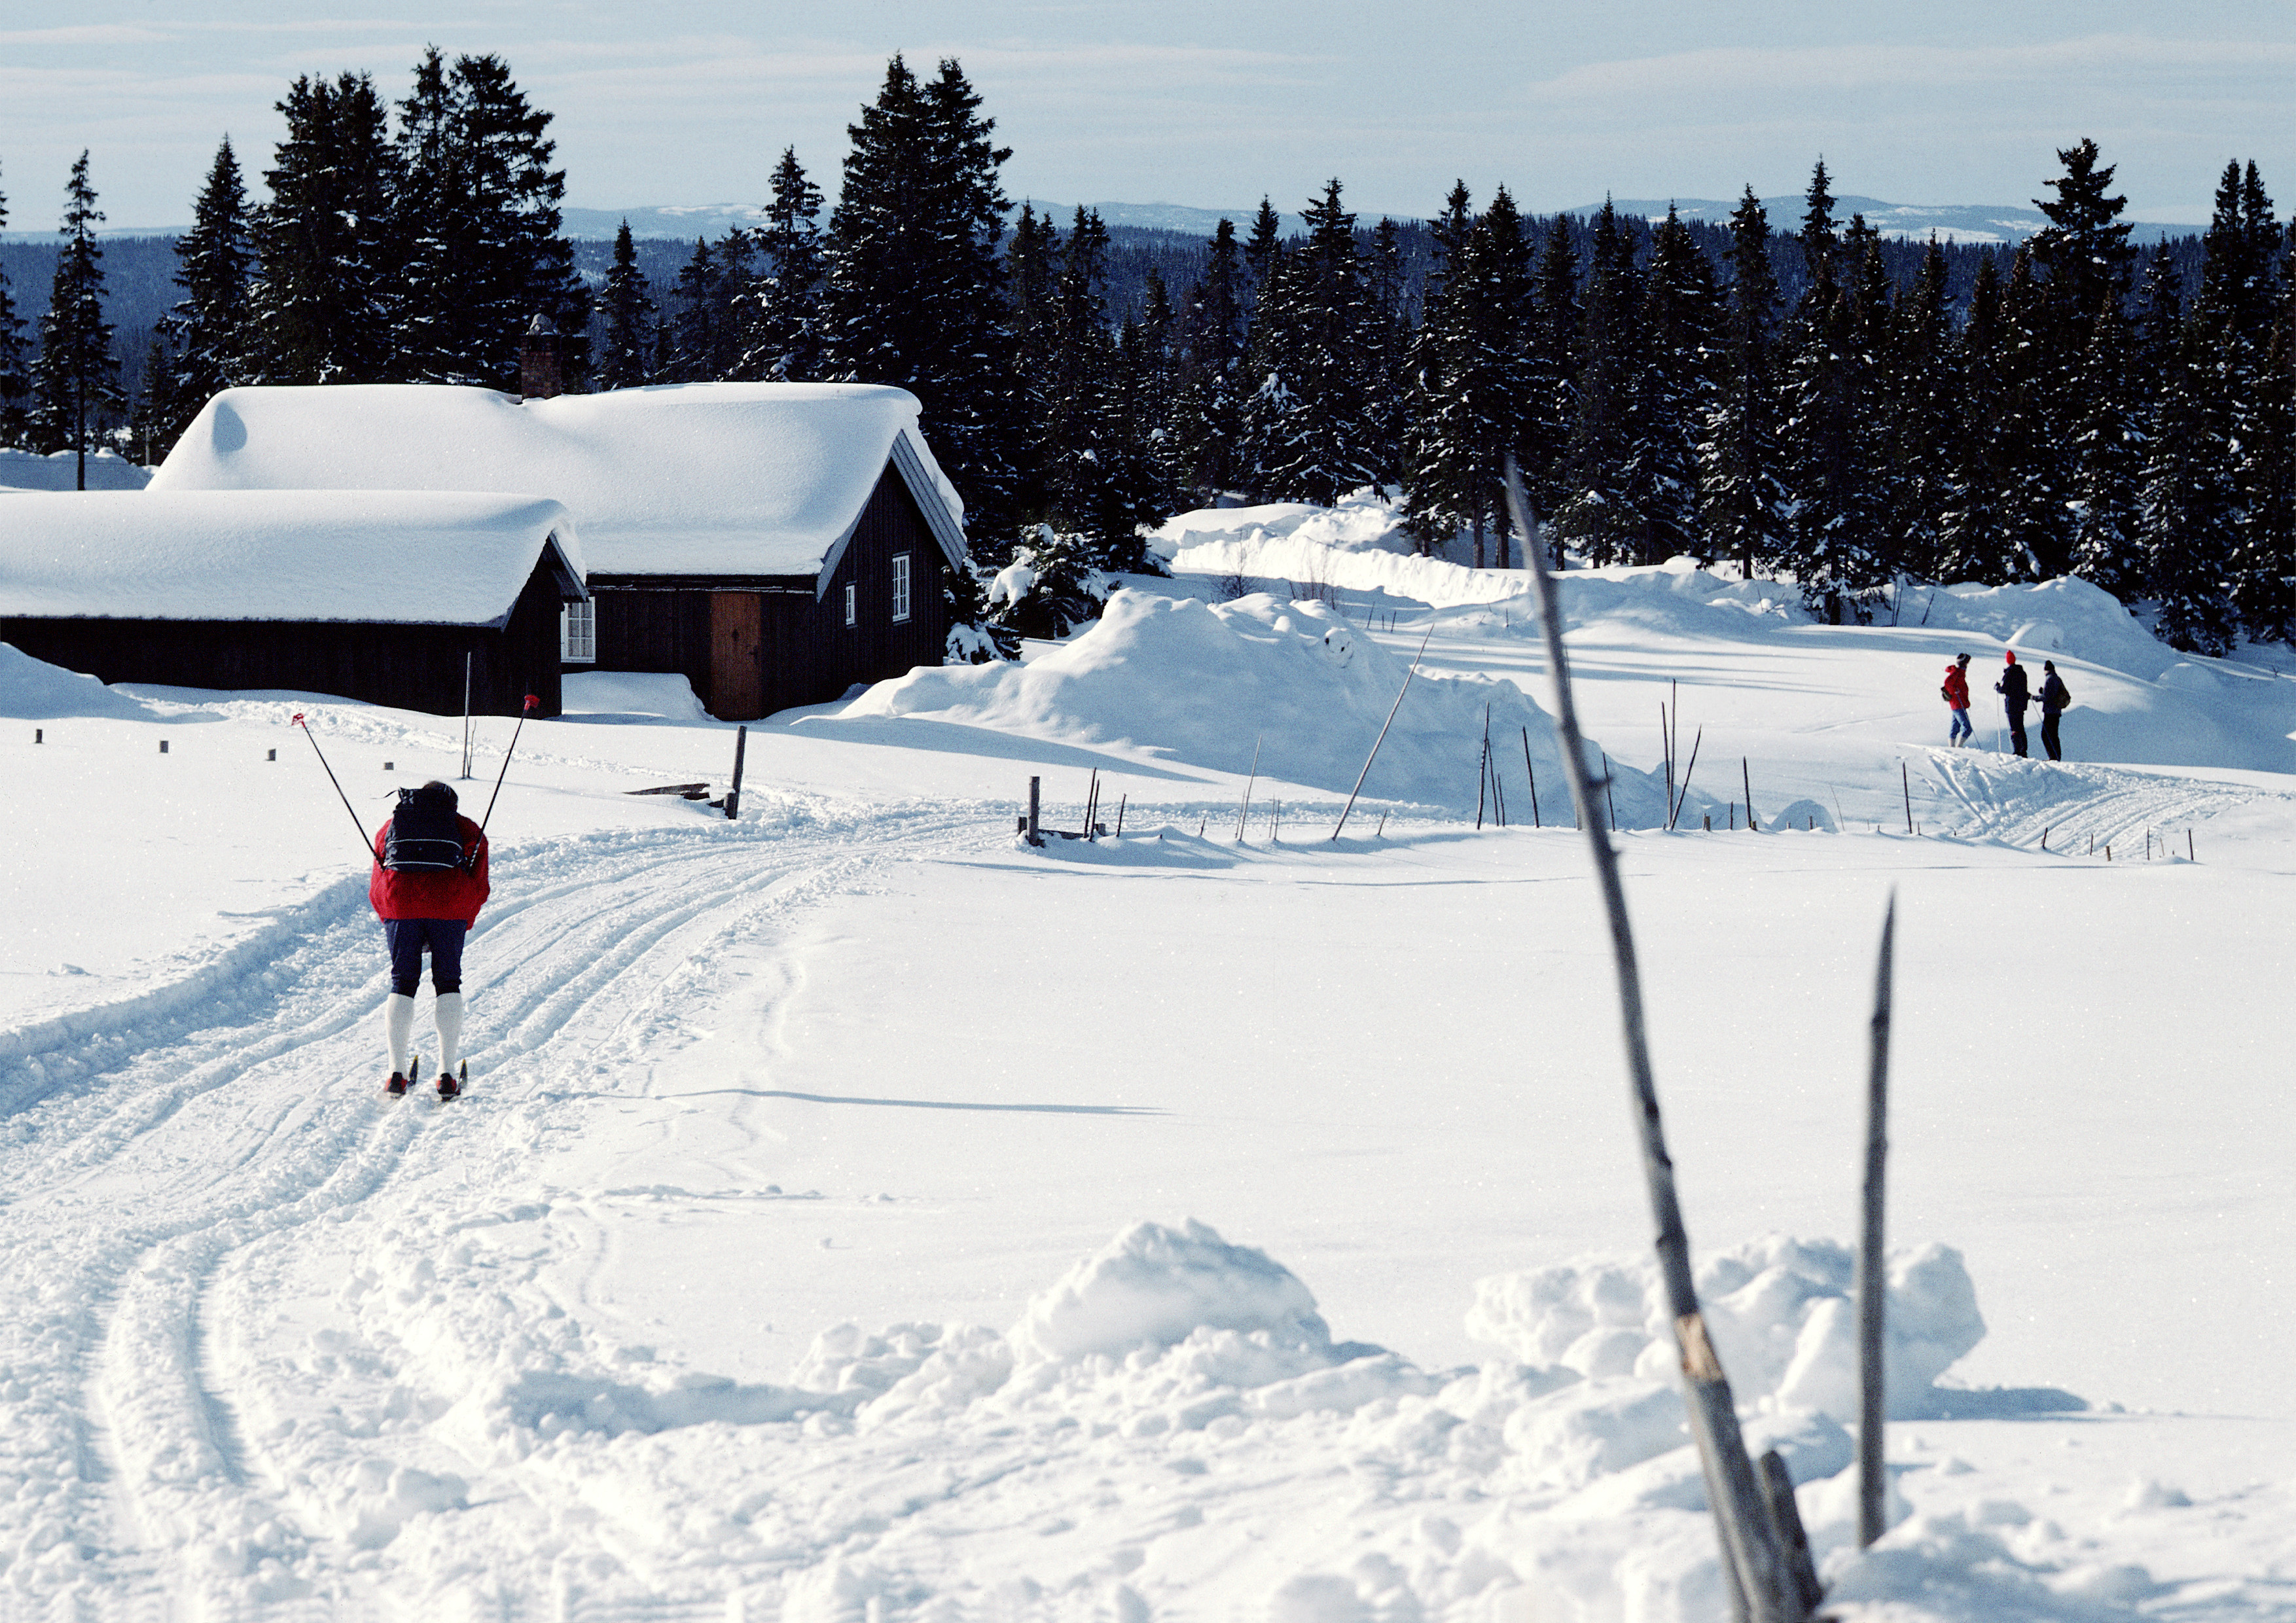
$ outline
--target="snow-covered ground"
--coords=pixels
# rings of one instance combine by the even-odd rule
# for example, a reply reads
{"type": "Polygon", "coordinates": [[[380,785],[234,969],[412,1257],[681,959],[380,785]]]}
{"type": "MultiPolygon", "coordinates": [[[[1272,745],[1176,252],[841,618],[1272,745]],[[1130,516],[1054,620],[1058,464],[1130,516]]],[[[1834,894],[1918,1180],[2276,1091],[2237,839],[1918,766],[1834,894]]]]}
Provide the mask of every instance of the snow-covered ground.
{"type": "MultiPolygon", "coordinates": [[[[1727,1615],[1648,1288],[1647,1234],[1588,864],[1553,772],[1543,661],[1514,578],[1347,544],[1341,513],[1305,568],[1238,572],[1230,556],[1128,588],[1101,627],[1013,669],[924,673],[750,729],[740,821],[644,787],[727,779],[734,741],[674,678],[574,677],[564,719],[528,724],[494,815],[496,891],[468,956],[474,1092],[457,1104],[378,1097],[381,958],[352,825],[290,717],[303,710],[369,829],[395,786],[460,772],[462,723],[297,695],[103,689],[0,651],[0,1617],[511,1618],[1678,1620],[1727,1615]],[[1019,847],[1012,822],[1034,773],[1052,825],[1078,828],[1092,771],[1115,840],[1019,847]],[[1364,753],[1422,645],[1426,661],[1344,839],[1327,838],[1364,753]],[[1485,705],[1505,768],[1511,827],[1472,825],[1485,705]],[[1544,804],[1530,829],[1525,732],[1544,804]]],[[[1787,1454],[1842,1619],[2284,1619],[2296,1615],[2296,1407],[2284,1378],[2296,1217],[2287,1037],[2296,684],[2264,663],[2182,660],[2084,586],[1908,597],[1897,627],[1812,626],[1784,591],[1674,570],[1575,574],[1565,592],[1588,730],[1622,766],[1620,844],[1650,989],[1658,1075],[1712,1317],[1754,1435],[1787,1454]],[[1894,1531],[1862,1560],[1851,1551],[1845,1313],[1872,947],[1890,892],[1901,914],[1892,1176],[1894,1531]],[[2073,687],[2064,766],[1943,749],[1939,674],[1956,650],[1996,670],[2005,638],[2073,687]],[[1682,832],[1660,832],[1659,709],[1675,681],[1684,755],[1704,728],[1682,832]]],[[[510,727],[482,719],[464,809],[483,809],[510,727]]]]}

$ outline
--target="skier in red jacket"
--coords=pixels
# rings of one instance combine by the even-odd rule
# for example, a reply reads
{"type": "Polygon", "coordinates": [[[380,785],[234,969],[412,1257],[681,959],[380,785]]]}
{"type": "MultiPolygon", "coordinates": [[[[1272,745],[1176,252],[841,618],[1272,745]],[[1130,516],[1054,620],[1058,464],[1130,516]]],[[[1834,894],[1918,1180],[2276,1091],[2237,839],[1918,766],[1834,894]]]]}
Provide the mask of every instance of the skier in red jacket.
{"type": "Polygon", "coordinates": [[[1940,693],[1951,711],[1948,747],[1958,747],[1974,734],[1969,715],[1971,700],[1966,674],[1971,656],[1964,652],[1957,655],[1956,660],[1947,668],[1940,693]]]}
{"type": "Polygon", "coordinates": [[[391,964],[392,988],[386,1003],[386,1029],[391,1070],[387,1093],[402,1096],[414,1078],[408,1051],[424,952],[430,954],[440,1052],[436,1089],[441,1099],[458,1094],[463,1077],[459,1053],[464,1004],[461,988],[461,960],[466,932],[489,895],[487,842],[480,826],[456,812],[456,794],[449,785],[435,781],[401,793],[398,811],[375,832],[369,898],[384,927],[391,964]]]}

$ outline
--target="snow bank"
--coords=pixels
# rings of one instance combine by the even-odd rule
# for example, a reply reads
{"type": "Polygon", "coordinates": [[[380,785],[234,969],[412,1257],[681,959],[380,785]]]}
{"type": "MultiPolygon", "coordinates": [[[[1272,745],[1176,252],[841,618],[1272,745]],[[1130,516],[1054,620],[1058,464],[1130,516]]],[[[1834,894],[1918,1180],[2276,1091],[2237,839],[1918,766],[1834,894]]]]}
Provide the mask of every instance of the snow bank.
{"type": "Polygon", "coordinates": [[[0,715],[30,720],[81,717],[144,720],[160,718],[149,706],[102,684],[94,676],[70,670],[33,658],[5,643],[0,643],[0,715]]]}
{"type": "MultiPolygon", "coordinates": [[[[62,452],[44,455],[20,449],[0,447],[0,491],[24,490],[78,492],[78,461],[73,454],[62,452]]],[[[85,464],[87,491],[137,490],[144,488],[152,476],[149,471],[109,451],[89,455],[85,464]]]]}
{"type": "MultiPolygon", "coordinates": [[[[1028,663],[924,668],[872,688],[843,712],[843,717],[929,717],[1062,741],[1132,744],[1241,775],[1257,765],[1261,777],[1347,794],[1403,686],[1409,664],[1320,602],[1283,602],[1264,594],[1216,605],[1129,588],[1111,599],[1105,617],[1071,642],[1028,663]]],[[[1558,747],[1546,715],[1513,684],[1477,677],[1433,677],[1423,671],[1412,684],[1363,790],[1367,796],[1455,807],[1473,805],[1485,717],[1512,783],[1521,784],[1522,734],[1557,816],[1567,804],[1558,747]]],[[[1615,764],[1617,818],[1623,826],[1652,826],[1663,819],[1664,795],[1651,779],[1615,764]]]]}
{"type": "Polygon", "coordinates": [[[1250,547],[1290,540],[1349,553],[1415,553],[1398,506],[1367,489],[1349,494],[1331,508],[1295,502],[1196,510],[1175,515],[1151,534],[1150,549],[1168,561],[1194,547],[1234,545],[1250,547]]]}
{"type": "MultiPolygon", "coordinates": [[[[1772,1411],[1808,1410],[1853,1422],[1857,1410],[1853,1252],[1837,1242],[1772,1236],[1710,1258],[1699,1270],[1698,1286],[1709,1329],[1740,1402],[1772,1411]]],[[[1591,1262],[1495,1276],[1480,1282],[1467,1326],[1473,1338],[1535,1365],[1560,1365],[1588,1378],[1635,1375],[1649,1380],[1666,1378],[1678,1357],[1654,1261],[1591,1262]]],[[[1893,1255],[1889,1267],[1887,1380],[1892,1417],[1915,1419],[1934,1411],[1938,1377],[1982,1340],[1985,1326],[1959,1252],[1934,1243],[1893,1255]]]]}

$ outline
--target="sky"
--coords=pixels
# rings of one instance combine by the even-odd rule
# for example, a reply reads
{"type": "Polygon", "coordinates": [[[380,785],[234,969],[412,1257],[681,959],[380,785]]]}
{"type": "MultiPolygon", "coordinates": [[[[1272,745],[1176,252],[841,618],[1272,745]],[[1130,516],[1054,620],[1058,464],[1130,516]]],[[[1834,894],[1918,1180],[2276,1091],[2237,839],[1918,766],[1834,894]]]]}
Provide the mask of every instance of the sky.
{"type": "Polygon", "coordinates": [[[43,228],[60,209],[69,165],[82,149],[112,225],[179,224],[226,133],[255,177],[282,129],[274,106],[295,74],[368,70],[395,101],[424,45],[504,56],[533,102],[552,112],[570,204],[603,209],[761,201],[771,164],[787,144],[832,194],[849,125],[898,51],[919,66],[959,58],[1013,152],[1004,179],[1015,198],[1249,208],[1265,193],[1288,210],[1336,176],[1362,212],[1430,215],[1456,177],[1482,200],[1500,183],[1533,211],[1621,199],[1799,193],[1822,154],[1840,192],[1914,204],[2025,203],[2059,170],[2054,152],[2089,135],[2118,168],[2132,219],[2201,222],[2226,160],[2256,160],[2268,188],[2296,200],[2296,7],[2283,0],[2185,4],[1955,0],[1889,8],[1782,0],[1406,5],[1392,0],[1159,0],[1159,4],[853,0],[836,5],[665,0],[445,0],[434,4],[286,0],[86,0],[70,12],[36,0],[0,0],[0,182],[15,230],[43,228]]]}

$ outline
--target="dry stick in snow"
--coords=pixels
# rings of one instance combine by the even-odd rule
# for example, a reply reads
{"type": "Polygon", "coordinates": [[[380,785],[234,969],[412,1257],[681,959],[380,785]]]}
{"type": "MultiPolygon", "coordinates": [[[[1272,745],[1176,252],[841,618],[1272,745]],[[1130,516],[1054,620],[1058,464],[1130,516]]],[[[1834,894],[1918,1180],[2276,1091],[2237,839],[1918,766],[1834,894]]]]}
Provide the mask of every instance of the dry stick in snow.
{"type": "Polygon", "coordinates": [[[1414,678],[1434,627],[1431,619],[1418,652],[1393,705],[1369,753],[1331,838],[1335,841],[1339,837],[1356,800],[1414,678]]]}
{"type": "Polygon", "coordinates": [[[1239,844],[1244,841],[1247,821],[1252,790],[1256,783],[1257,765],[1264,738],[1263,734],[1256,736],[1254,756],[1246,790],[1240,810],[1236,840],[1239,844]]]}
{"type": "Polygon", "coordinates": [[[1862,1240],[1857,1266],[1856,1293],[1859,1335],[1860,1414],[1858,1438],[1858,1539],[1860,1549],[1871,1545],[1885,1531],[1883,1452],[1885,1421],[1883,1350],[1887,1282],[1884,1255],[1885,1174],[1887,1153],[1887,1083],[1892,995],[1895,899],[1893,892],[1886,913],[1878,955],[1870,1037],[1862,1240]]]}
{"type": "Polygon", "coordinates": [[[1119,821],[1116,831],[1116,837],[1119,839],[1123,831],[1126,807],[1128,804],[1128,792],[1120,796],[1119,821]]]}
{"type": "Polygon", "coordinates": [[[1530,543],[1524,550],[1537,595],[1555,693],[1555,725],[1580,826],[1586,831],[1609,920],[1627,1054],[1646,1183],[1656,1227],[1657,1258],[1678,1346],[1691,1430],[1697,1441],[1731,1584],[1751,1623],[1801,1623],[1808,1615],[1784,1562],[1764,1492],[1745,1447],[1728,1381],[1709,1337],[1702,1314],[1648,1051],[1637,961],[1615,852],[1586,768],[1564,645],[1559,603],[1521,489],[1519,471],[1510,455],[1506,468],[1507,496],[1519,531],[1530,543]]]}
{"type": "Polygon", "coordinates": [[[1901,760],[1901,787],[1904,796],[1907,831],[1910,835],[1915,832],[1910,806],[1909,771],[1905,762],[1901,760]]]}
{"type": "Polygon", "coordinates": [[[1677,800],[1669,824],[1669,830],[1674,827],[1686,801],[1687,791],[1702,741],[1702,724],[1694,734],[1693,748],[1683,775],[1677,800]]]}
{"type": "Polygon", "coordinates": [[[1522,742],[1534,817],[1534,829],[1543,828],[1537,793],[1535,768],[1532,764],[1526,725],[1522,730],[1522,742]]]}
{"type": "Polygon", "coordinates": [[[1742,775],[1748,814],[1748,827],[1750,832],[1759,832],[1759,825],[1751,801],[1750,769],[1745,757],[1742,757],[1742,775]]]}
{"type": "Polygon", "coordinates": [[[1667,706],[1661,702],[1660,736],[1668,826],[1671,828],[1675,799],[1675,775],[1671,734],[1667,706]]]}
{"type": "MultiPolygon", "coordinates": [[[[1602,754],[1603,765],[1603,781],[1610,825],[1616,826],[1615,798],[1612,784],[1612,776],[1608,762],[1607,752],[1603,750],[1602,754]]],[[[1579,819],[1582,828],[1586,826],[1583,816],[1579,819]]]]}

